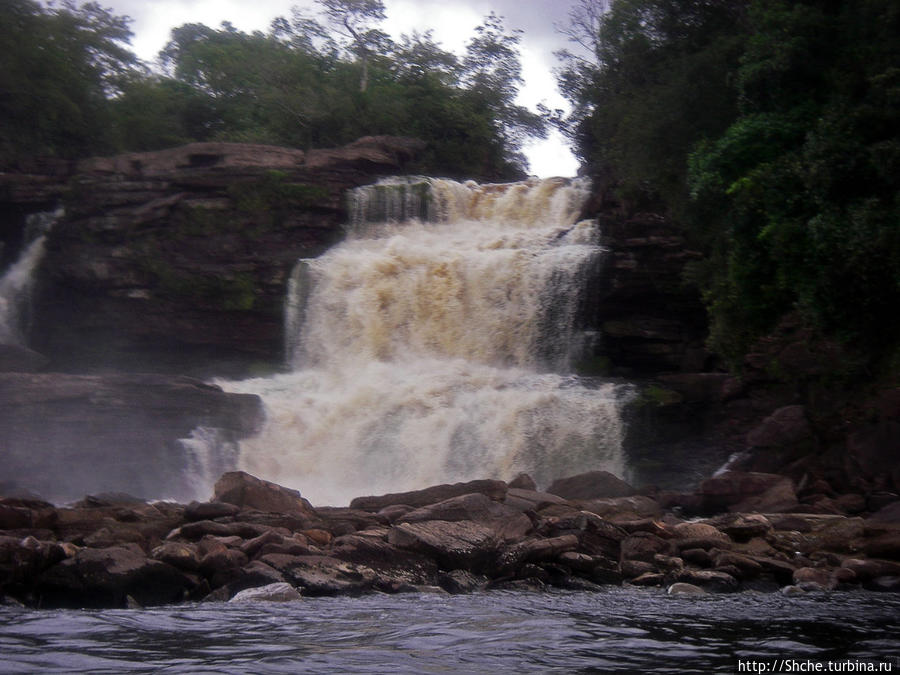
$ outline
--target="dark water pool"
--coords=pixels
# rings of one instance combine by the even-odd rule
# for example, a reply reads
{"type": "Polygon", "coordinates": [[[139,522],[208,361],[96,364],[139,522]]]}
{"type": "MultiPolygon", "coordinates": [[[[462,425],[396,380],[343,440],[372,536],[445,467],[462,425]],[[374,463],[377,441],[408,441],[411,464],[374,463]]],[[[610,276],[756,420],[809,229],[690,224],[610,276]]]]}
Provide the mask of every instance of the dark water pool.
{"type": "Polygon", "coordinates": [[[668,596],[657,590],[614,588],[601,593],[567,592],[550,593],[494,592],[457,597],[431,594],[307,599],[291,604],[202,604],[138,610],[46,611],[0,608],[0,672],[183,673],[571,673],[638,672],[678,673],[751,672],[751,660],[787,672],[812,672],[819,662],[823,672],[865,672],[866,663],[900,673],[900,596],[865,593],[810,594],[800,597],[754,593],[695,597],[668,596]]]}

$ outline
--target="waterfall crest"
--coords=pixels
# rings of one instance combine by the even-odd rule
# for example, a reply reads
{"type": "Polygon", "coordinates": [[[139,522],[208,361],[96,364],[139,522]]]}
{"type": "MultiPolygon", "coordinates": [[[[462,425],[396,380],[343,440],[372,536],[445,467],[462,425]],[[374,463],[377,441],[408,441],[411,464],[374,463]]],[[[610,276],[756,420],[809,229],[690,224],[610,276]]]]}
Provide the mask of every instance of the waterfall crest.
{"type": "Polygon", "coordinates": [[[578,342],[576,319],[585,281],[601,255],[594,221],[575,222],[590,186],[582,180],[549,179],[490,186],[427,178],[395,178],[351,192],[348,239],[319,258],[300,261],[293,274],[286,304],[286,337],[291,374],[220,385],[229,390],[260,394],[266,404],[268,421],[259,437],[241,442],[240,468],[297,488],[315,504],[342,504],[354,496],[412,489],[431,484],[488,477],[507,479],[524,470],[542,484],[560,476],[600,467],[621,475],[622,387],[609,383],[587,384],[568,374],[572,346],[578,342]]]}

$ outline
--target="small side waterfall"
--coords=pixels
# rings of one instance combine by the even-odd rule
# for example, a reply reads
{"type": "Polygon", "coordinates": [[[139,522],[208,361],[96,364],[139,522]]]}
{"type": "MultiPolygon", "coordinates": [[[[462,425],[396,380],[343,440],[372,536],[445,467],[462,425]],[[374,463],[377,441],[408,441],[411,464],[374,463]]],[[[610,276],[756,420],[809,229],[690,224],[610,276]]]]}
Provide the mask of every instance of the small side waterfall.
{"type": "Polygon", "coordinates": [[[345,504],[354,496],[412,489],[432,484],[488,477],[508,479],[525,470],[542,485],[559,476],[600,468],[622,475],[620,407],[628,388],[610,383],[586,383],[568,374],[572,347],[580,341],[575,321],[586,279],[601,255],[594,221],[575,222],[590,186],[582,180],[550,179],[492,186],[415,177],[390,180],[352,191],[347,240],[319,258],[298,262],[286,302],[286,338],[292,372],[276,377],[218,384],[231,391],[260,394],[266,405],[268,421],[260,436],[241,442],[239,465],[247,471],[300,489],[314,504],[345,504]]]}
{"type": "Polygon", "coordinates": [[[6,271],[0,279],[0,344],[24,346],[34,277],[34,272],[37,268],[44,254],[44,248],[47,235],[63,213],[62,209],[50,212],[42,212],[29,215],[26,220],[25,243],[19,257],[6,271]]]}

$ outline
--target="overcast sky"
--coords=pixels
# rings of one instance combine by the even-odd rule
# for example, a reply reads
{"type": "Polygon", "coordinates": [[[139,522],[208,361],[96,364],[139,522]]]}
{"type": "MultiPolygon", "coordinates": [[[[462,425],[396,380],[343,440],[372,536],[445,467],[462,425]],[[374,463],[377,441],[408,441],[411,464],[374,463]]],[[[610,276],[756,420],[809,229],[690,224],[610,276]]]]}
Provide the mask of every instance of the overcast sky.
{"type": "MultiPolygon", "coordinates": [[[[552,108],[567,106],[557,89],[552,70],[557,64],[552,52],[566,46],[566,39],[556,31],[555,24],[565,24],[569,10],[576,0],[384,0],[387,16],[383,28],[394,37],[417,30],[434,29],[435,40],[445,49],[460,53],[476,27],[491,10],[506,18],[507,30],[521,29],[523,33],[520,45],[525,85],[518,101],[532,109],[540,101],[552,108]]],[[[102,5],[110,8],[118,15],[126,15],[132,18],[132,47],[139,57],[151,63],[168,40],[170,29],[186,23],[201,23],[216,28],[226,19],[242,31],[267,30],[273,18],[280,16],[290,17],[293,6],[315,8],[313,0],[105,0],[102,5]]],[[[579,166],[561,136],[555,131],[550,139],[538,142],[526,148],[531,172],[539,176],[574,175],[579,166]]]]}

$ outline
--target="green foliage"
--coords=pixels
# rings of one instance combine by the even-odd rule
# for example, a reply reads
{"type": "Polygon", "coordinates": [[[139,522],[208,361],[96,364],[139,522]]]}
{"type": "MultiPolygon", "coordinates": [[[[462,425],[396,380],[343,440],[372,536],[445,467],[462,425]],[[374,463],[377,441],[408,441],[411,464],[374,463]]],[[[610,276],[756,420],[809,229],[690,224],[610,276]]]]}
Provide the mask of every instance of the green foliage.
{"type": "Polygon", "coordinates": [[[127,18],[114,16],[95,2],[77,7],[69,1],[48,9],[31,0],[4,0],[0,5],[0,120],[0,162],[7,163],[24,156],[38,154],[74,157],[108,150],[111,146],[108,130],[108,98],[118,92],[122,78],[138,61],[125,45],[130,37],[127,18]]]}
{"type": "Polygon", "coordinates": [[[544,134],[544,119],[514,103],[521,82],[517,33],[507,33],[500,18],[491,14],[477,30],[463,59],[438,47],[429,33],[404,36],[396,43],[377,27],[386,16],[382,0],[317,0],[318,16],[307,16],[295,9],[292,19],[276,18],[268,32],[244,33],[225,21],[219,29],[192,23],[172,29],[171,39],[160,55],[164,73],[151,72],[127,49],[129,21],[89,2],[79,7],[70,1],[46,7],[33,0],[8,0],[0,5],[0,112],[5,122],[0,131],[0,162],[9,163],[22,156],[47,153],[68,157],[159,149],[192,141],[256,142],[303,148],[339,146],[366,135],[389,134],[421,137],[429,146],[417,170],[452,176],[497,179],[521,177],[527,167],[520,151],[523,139],[544,134]]]}
{"type": "Polygon", "coordinates": [[[802,0],[714,0],[683,2],[664,0],[615,0],[591,33],[588,7],[601,5],[600,0],[582,0],[569,36],[591,50],[591,58],[566,55],[560,81],[576,105],[568,126],[586,162],[597,172],[617,178],[621,193],[635,199],[661,197],[706,256],[688,269],[688,278],[700,288],[710,313],[710,346],[736,364],[752,341],[769,331],[785,313],[794,312],[825,333],[855,343],[877,359],[900,343],[900,144],[897,121],[900,92],[900,6],[890,0],[802,0]]]}

